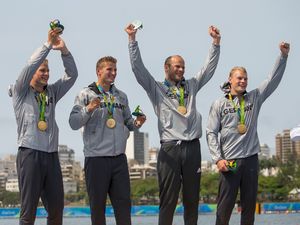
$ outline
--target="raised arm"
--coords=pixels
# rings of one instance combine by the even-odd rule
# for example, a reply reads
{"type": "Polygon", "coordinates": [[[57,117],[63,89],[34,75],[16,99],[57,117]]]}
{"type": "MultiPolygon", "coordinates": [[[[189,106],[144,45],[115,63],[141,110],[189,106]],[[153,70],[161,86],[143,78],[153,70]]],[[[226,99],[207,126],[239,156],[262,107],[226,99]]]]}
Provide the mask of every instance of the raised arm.
{"type": "Polygon", "coordinates": [[[76,65],[74,59],[62,38],[58,37],[56,40],[55,45],[52,46],[53,50],[57,50],[61,52],[61,56],[65,70],[63,77],[59,79],[55,82],[53,86],[56,96],[55,98],[56,102],[62,98],[74,84],[78,76],[78,73],[76,65]]]}
{"type": "Polygon", "coordinates": [[[271,73],[268,78],[264,81],[262,83],[257,89],[259,93],[260,103],[265,102],[266,98],[270,96],[278,86],[283,76],[285,69],[287,61],[288,55],[290,49],[290,45],[289,44],[285,42],[280,42],[279,47],[281,53],[279,57],[278,57],[276,61],[273,69],[271,73]]]}
{"type": "Polygon", "coordinates": [[[26,91],[28,91],[29,86],[33,76],[39,67],[44,61],[52,48],[53,45],[57,38],[58,38],[59,34],[58,30],[54,29],[56,30],[49,30],[48,35],[47,41],[45,42],[43,46],[37,49],[30,58],[18,77],[14,86],[14,91],[16,95],[21,96],[25,95],[26,91]]]}
{"type": "Polygon", "coordinates": [[[209,35],[212,37],[212,45],[209,51],[209,53],[204,65],[201,69],[193,79],[195,80],[195,84],[197,85],[197,90],[198,92],[201,88],[203,86],[211,79],[216,69],[218,63],[220,52],[220,45],[221,35],[219,29],[214,26],[210,26],[208,30],[209,35]]]}
{"type": "Polygon", "coordinates": [[[132,70],[139,84],[144,88],[151,100],[152,101],[153,101],[155,97],[156,87],[156,82],[152,76],[148,71],[144,65],[141,56],[137,41],[136,40],[136,35],[137,31],[132,24],[129,24],[125,29],[128,35],[129,41],[129,51],[132,70]]]}

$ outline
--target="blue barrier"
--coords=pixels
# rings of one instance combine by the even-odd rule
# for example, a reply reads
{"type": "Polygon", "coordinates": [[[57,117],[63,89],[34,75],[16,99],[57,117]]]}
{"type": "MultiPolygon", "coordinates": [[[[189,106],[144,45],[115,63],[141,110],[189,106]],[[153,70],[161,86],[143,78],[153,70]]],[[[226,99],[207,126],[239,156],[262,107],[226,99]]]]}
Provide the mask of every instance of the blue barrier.
{"type": "MultiPolygon", "coordinates": [[[[143,206],[132,206],[131,213],[133,216],[146,215],[158,215],[159,211],[159,206],[155,205],[145,205],[143,206]]],[[[64,210],[64,216],[67,217],[89,217],[90,215],[90,208],[88,207],[65,207],[64,210]]],[[[19,217],[19,213],[20,209],[18,208],[0,208],[0,218],[15,218],[19,217]]],[[[215,211],[216,206],[212,204],[213,205],[207,204],[201,204],[203,205],[199,205],[199,213],[211,213],[215,211]]],[[[36,216],[39,217],[46,217],[47,215],[47,211],[43,208],[38,208],[37,211],[36,216]]],[[[106,209],[106,215],[109,216],[114,216],[114,212],[112,206],[107,206],[106,209]]],[[[181,204],[176,207],[175,213],[178,214],[182,214],[184,210],[184,208],[181,204]]]]}
{"type": "Polygon", "coordinates": [[[262,210],[265,212],[280,212],[293,211],[300,212],[300,203],[266,203],[262,204],[262,210]]]}
{"type": "MultiPolygon", "coordinates": [[[[263,203],[262,206],[262,211],[271,213],[284,211],[284,212],[288,211],[293,212],[291,211],[300,212],[300,203],[263,203]]],[[[159,211],[159,206],[155,205],[144,205],[142,206],[132,206],[131,213],[133,216],[148,215],[158,215],[159,211]]],[[[64,217],[90,217],[90,207],[64,207],[64,217]]],[[[20,209],[18,208],[0,208],[0,218],[18,218],[20,209]]],[[[199,213],[215,213],[216,209],[216,204],[200,204],[198,209],[199,213]]],[[[43,208],[38,208],[36,216],[39,217],[46,217],[48,212],[43,208]]],[[[114,214],[113,208],[110,206],[106,206],[106,216],[113,216],[114,214]]],[[[177,214],[182,214],[185,208],[181,205],[177,205],[175,212],[177,214]]]]}

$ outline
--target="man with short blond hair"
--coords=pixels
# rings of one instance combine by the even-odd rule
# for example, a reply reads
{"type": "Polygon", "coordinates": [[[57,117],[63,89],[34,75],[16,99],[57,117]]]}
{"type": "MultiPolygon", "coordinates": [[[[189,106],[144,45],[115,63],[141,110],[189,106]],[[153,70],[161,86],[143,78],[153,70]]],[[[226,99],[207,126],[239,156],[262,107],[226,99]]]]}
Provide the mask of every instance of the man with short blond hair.
{"type": "Polygon", "coordinates": [[[289,44],[282,42],[279,47],[281,53],[269,77],[257,88],[248,92],[246,90],[248,83],[248,75],[245,67],[235,67],[231,70],[227,81],[221,87],[225,95],[213,103],[210,110],[206,132],[207,141],[213,161],[215,162],[220,172],[218,200],[216,225],[228,225],[238,192],[240,189],[241,217],[240,225],[250,225],[254,224],[254,217],[257,193],[258,181],[258,154],[260,147],[257,131],[257,121],[260,109],[265,100],[273,93],[281,81],[286,65],[289,49],[289,44]]]}
{"type": "Polygon", "coordinates": [[[70,114],[69,121],[71,128],[75,130],[83,128],[83,136],[85,161],[84,166],[87,190],[90,204],[92,225],[106,225],[105,212],[107,196],[108,194],[113,207],[117,225],[131,225],[131,211],[130,184],[128,167],[125,152],[127,139],[130,131],[139,129],[145,121],[145,116],[139,116],[134,120],[132,117],[128,102],[127,95],[116,87],[114,83],[117,73],[117,60],[109,55],[98,60],[96,67],[96,71],[98,80],[82,90],[75,99],[75,104],[70,114]]]}
{"type": "Polygon", "coordinates": [[[64,200],[63,184],[61,170],[58,155],[58,127],[55,120],[55,108],[58,101],[68,92],[75,82],[77,78],[78,74],[74,59],[59,34],[61,30],[55,29],[48,32],[48,40],[43,46],[35,51],[17,79],[15,83],[11,88],[10,92],[13,98],[13,105],[16,117],[18,138],[17,169],[20,193],[21,206],[20,213],[20,225],[33,225],[36,217],[36,211],[40,196],[48,214],[47,221],[47,225],[61,225],[63,216],[64,200]],[[52,49],[60,51],[65,70],[64,76],[52,84],[48,84],[49,74],[49,70],[47,56],[52,49]]]}

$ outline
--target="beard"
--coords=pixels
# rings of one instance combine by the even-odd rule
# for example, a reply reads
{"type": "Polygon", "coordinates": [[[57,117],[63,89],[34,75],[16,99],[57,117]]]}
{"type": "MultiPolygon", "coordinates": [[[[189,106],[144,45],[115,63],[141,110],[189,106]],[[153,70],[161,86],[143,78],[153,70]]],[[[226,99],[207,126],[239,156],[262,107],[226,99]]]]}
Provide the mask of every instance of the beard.
{"type": "Polygon", "coordinates": [[[48,84],[48,80],[40,79],[38,82],[39,85],[42,86],[47,86],[48,84]]]}
{"type": "Polygon", "coordinates": [[[173,74],[171,75],[169,75],[170,82],[171,81],[172,81],[176,83],[180,82],[183,78],[183,75],[173,74]]]}

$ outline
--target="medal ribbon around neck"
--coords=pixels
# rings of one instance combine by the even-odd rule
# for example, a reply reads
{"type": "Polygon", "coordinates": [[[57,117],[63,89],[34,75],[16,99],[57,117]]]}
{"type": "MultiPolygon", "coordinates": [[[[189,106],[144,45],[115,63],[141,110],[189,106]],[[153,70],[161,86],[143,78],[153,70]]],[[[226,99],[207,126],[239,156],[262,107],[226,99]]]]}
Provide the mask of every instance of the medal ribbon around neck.
{"type": "Polygon", "coordinates": [[[104,100],[105,106],[107,107],[108,113],[108,119],[113,118],[113,115],[115,107],[115,98],[111,92],[110,90],[108,94],[109,96],[106,95],[105,92],[101,86],[97,83],[97,87],[101,94],[104,100]],[[110,101],[109,103],[108,98],[108,96],[110,101]]]}
{"type": "Polygon", "coordinates": [[[179,89],[176,87],[171,87],[170,83],[166,80],[163,82],[164,84],[168,89],[170,91],[174,94],[173,95],[177,96],[177,97],[179,100],[179,106],[183,106],[185,105],[184,102],[184,87],[181,85],[179,89]]]}
{"type": "Polygon", "coordinates": [[[39,107],[39,121],[45,121],[45,117],[46,103],[46,99],[47,97],[45,92],[40,93],[37,97],[37,99],[39,107]]]}
{"type": "Polygon", "coordinates": [[[229,92],[229,99],[232,103],[235,109],[236,110],[239,117],[240,124],[245,124],[245,103],[244,96],[242,96],[240,103],[240,107],[237,107],[237,106],[234,102],[232,98],[232,96],[229,92]]]}

